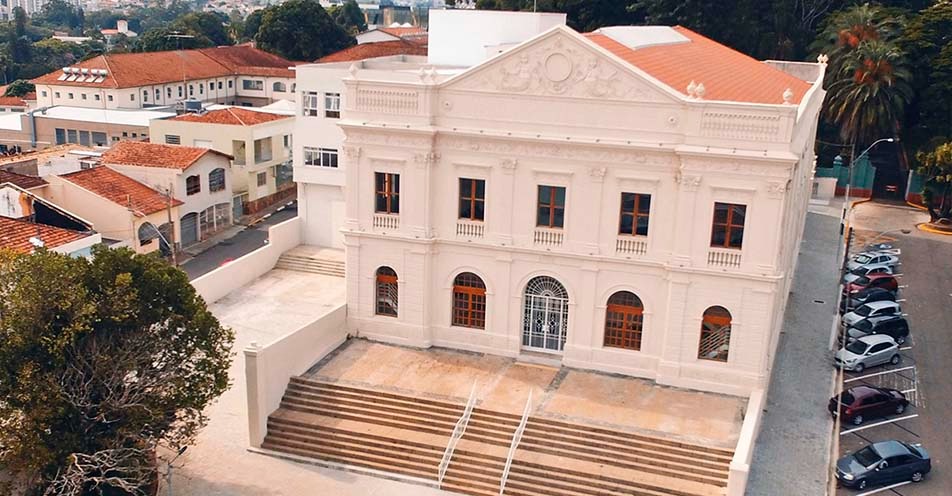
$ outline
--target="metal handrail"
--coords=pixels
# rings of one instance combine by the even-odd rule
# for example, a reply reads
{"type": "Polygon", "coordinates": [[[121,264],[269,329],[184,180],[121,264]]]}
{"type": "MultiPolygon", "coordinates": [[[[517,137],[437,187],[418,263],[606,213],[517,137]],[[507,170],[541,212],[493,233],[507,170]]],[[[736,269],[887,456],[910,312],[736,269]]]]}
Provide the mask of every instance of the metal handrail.
{"type": "Polygon", "coordinates": [[[470,419],[475,403],[476,382],[474,381],[468,401],[460,418],[455,425],[454,429],[439,465],[438,474],[438,483],[441,485],[450,461],[457,445],[460,439],[463,435],[470,419]]]}
{"type": "Polygon", "coordinates": [[[506,463],[501,477],[499,495],[502,496],[504,492],[514,455],[518,445],[520,442],[526,426],[531,406],[532,398],[532,393],[530,389],[529,394],[520,423],[514,433],[507,457],[506,463]]]}

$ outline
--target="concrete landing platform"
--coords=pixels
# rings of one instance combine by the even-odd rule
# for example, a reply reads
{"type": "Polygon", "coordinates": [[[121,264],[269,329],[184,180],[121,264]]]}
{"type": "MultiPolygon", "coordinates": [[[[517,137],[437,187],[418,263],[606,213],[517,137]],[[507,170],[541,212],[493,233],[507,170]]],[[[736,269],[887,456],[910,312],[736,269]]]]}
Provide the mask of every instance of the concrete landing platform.
{"type": "Polygon", "coordinates": [[[307,245],[300,245],[287,251],[285,254],[301,256],[325,260],[330,260],[344,262],[345,260],[345,251],[326,247],[307,245]]]}
{"type": "Polygon", "coordinates": [[[392,392],[406,395],[465,403],[475,382],[478,407],[515,414],[522,414],[530,390],[533,398],[532,415],[536,416],[669,438],[704,445],[734,449],[739,435],[746,398],[691,391],[657,385],[652,381],[567,368],[558,368],[518,362],[510,358],[444,349],[416,349],[384,344],[353,338],[310,370],[306,378],[392,392]]]}

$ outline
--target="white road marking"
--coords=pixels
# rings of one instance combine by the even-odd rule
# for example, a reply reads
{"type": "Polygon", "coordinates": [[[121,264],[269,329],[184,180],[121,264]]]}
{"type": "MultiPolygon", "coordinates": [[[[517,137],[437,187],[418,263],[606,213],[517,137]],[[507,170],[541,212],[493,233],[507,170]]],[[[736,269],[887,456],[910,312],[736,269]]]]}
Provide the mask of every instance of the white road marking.
{"type": "Polygon", "coordinates": [[[840,435],[845,435],[851,433],[860,431],[879,426],[893,423],[918,417],[918,414],[914,414],[903,417],[899,417],[863,426],[841,432],[840,435]]]}
{"type": "Polygon", "coordinates": [[[867,496],[875,494],[893,489],[899,487],[910,484],[912,482],[910,481],[903,482],[880,488],[875,490],[862,493],[855,495],[858,496],[867,496]]]}
{"type": "Polygon", "coordinates": [[[914,392],[915,392],[918,390],[915,388],[911,389],[905,390],[900,391],[901,393],[906,394],[914,392]]]}
{"type": "Polygon", "coordinates": [[[904,351],[909,350],[913,347],[910,346],[906,346],[908,347],[903,347],[899,348],[900,351],[904,351]]]}
{"type": "Polygon", "coordinates": [[[844,383],[852,382],[872,377],[890,374],[912,369],[915,369],[915,366],[902,367],[904,368],[893,369],[877,373],[864,375],[849,379],[845,380],[844,383]]]}

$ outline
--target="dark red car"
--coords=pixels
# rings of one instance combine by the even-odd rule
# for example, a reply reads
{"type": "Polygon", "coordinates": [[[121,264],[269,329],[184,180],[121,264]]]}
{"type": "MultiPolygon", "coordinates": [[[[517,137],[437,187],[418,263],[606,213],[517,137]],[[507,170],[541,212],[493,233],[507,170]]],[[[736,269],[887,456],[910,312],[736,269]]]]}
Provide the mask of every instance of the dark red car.
{"type": "Polygon", "coordinates": [[[844,290],[846,295],[854,294],[868,288],[881,288],[890,291],[894,293],[898,291],[899,287],[897,280],[892,274],[879,273],[862,276],[850,283],[846,284],[844,290]]]}
{"type": "MultiPolygon", "coordinates": [[[[867,419],[903,413],[909,404],[909,402],[903,393],[897,390],[885,388],[878,388],[862,385],[843,391],[839,412],[842,416],[842,421],[851,423],[858,426],[867,419]]],[[[829,403],[828,409],[835,417],[837,414],[837,397],[833,396],[829,403]]]]}

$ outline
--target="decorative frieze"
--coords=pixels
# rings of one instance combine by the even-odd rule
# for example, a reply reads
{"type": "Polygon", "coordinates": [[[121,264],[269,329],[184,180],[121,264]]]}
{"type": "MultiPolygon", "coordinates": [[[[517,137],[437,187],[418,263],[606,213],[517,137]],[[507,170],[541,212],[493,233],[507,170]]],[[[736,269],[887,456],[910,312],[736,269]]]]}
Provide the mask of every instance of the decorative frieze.
{"type": "Polygon", "coordinates": [[[381,145],[399,147],[430,147],[433,141],[432,136],[428,135],[411,134],[401,133],[395,130],[381,130],[372,132],[349,129],[346,130],[347,138],[347,143],[355,145],[381,145]]]}
{"type": "Polygon", "coordinates": [[[446,135],[440,134],[437,140],[438,148],[467,151],[476,151],[513,156],[549,158],[562,159],[583,162],[603,162],[613,164],[645,165],[663,167],[676,165],[677,161],[673,155],[667,154],[620,150],[616,148],[606,148],[582,144],[567,145],[487,138],[472,138],[464,136],[446,135]]]}
{"type": "Polygon", "coordinates": [[[361,87],[356,90],[355,107],[357,111],[402,115],[413,115],[419,113],[419,92],[415,90],[408,90],[374,87],[361,87]]]}
{"type": "Polygon", "coordinates": [[[754,141],[781,141],[781,115],[776,115],[709,111],[703,113],[700,129],[701,136],[747,140],[754,141]]]}

